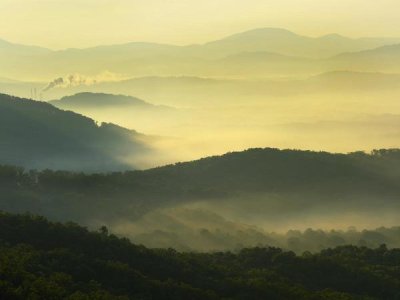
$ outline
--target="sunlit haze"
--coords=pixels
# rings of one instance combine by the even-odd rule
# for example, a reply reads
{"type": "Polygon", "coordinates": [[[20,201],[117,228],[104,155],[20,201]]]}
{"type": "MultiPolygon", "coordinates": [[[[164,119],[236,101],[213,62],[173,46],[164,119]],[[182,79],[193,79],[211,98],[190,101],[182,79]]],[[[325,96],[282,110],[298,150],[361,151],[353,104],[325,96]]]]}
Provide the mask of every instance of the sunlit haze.
{"type": "Polygon", "coordinates": [[[84,299],[203,300],[230,299],[323,300],[400,299],[400,0],[0,0],[0,299],[84,299]]]}
{"type": "Polygon", "coordinates": [[[400,19],[397,14],[400,9],[400,2],[396,0],[338,0],[284,0],[280,1],[270,0],[205,0],[201,1],[193,0],[72,0],[68,1],[56,0],[0,0],[0,38],[18,43],[38,45],[56,49],[73,47],[78,48],[107,44],[123,43],[137,41],[179,44],[203,43],[234,33],[260,27],[279,27],[288,29],[302,35],[317,36],[336,33],[352,37],[371,36],[400,36],[400,19]]]}

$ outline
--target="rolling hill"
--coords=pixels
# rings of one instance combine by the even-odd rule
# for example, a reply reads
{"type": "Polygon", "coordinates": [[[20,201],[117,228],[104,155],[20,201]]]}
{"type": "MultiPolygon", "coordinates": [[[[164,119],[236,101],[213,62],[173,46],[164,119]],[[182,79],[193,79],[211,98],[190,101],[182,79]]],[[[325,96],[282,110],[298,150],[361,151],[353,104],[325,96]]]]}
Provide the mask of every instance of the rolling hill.
{"type": "Polygon", "coordinates": [[[135,155],[139,156],[149,150],[144,141],[144,136],[132,131],[112,124],[104,123],[99,125],[93,120],[75,113],[60,110],[47,103],[18,98],[2,94],[0,98],[0,163],[5,164],[10,164],[23,166],[29,168],[45,169],[46,168],[82,171],[105,171],[126,169],[131,168],[136,160],[135,155]]]}
{"type": "MultiPolygon", "coordinates": [[[[79,74],[93,75],[108,71],[119,74],[125,74],[131,77],[156,76],[179,76],[183,75],[194,76],[237,76],[235,72],[228,74],[220,69],[219,60],[223,60],[228,57],[250,53],[272,53],[292,57],[303,57],[315,59],[325,59],[346,52],[357,52],[400,43],[400,39],[380,38],[367,38],[353,39],[334,34],[316,38],[302,36],[283,29],[269,28],[261,28],[236,34],[222,39],[199,45],[177,46],[152,43],[141,43],[137,42],[118,45],[107,45],[83,49],[68,49],[56,51],[35,47],[12,44],[4,41],[0,42],[0,76],[10,76],[24,81],[37,80],[51,80],[67,74],[79,74]]],[[[309,62],[309,69],[302,65],[301,70],[306,74],[315,74],[315,69],[319,72],[338,70],[330,61],[315,65],[309,62]]],[[[293,63],[293,59],[288,58],[275,63],[276,65],[293,63]]],[[[342,62],[341,66],[351,67],[351,64],[342,62]]],[[[273,62],[278,58],[269,56],[269,61],[273,62]]],[[[285,74],[290,74],[291,70],[286,67],[285,74]]],[[[375,68],[371,71],[384,71],[383,69],[375,68]]],[[[271,71],[265,73],[270,75],[271,71]]]]}
{"type": "Polygon", "coordinates": [[[301,300],[320,299],[396,299],[400,287],[398,267],[400,263],[399,249],[388,249],[385,244],[373,249],[364,247],[348,246],[327,249],[315,254],[308,252],[297,256],[293,252],[271,247],[246,248],[236,252],[192,253],[178,252],[172,249],[150,249],[131,243],[127,238],[119,238],[103,227],[97,232],[92,232],[71,222],[65,224],[48,222],[45,218],[31,215],[13,215],[0,213],[0,296],[4,299],[105,299],[114,300],[137,299],[184,299],[203,300],[230,299],[234,300],[249,299],[274,299],[278,300],[297,299],[301,300]]]}
{"type": "MultiPolygon", "coordinates": [[[[342,93],[369,93],[374,92],[378,94],[383,91],[391,91],[397,94],[400,88],[399,73],[393,73],[340,71],[319,73],[302,79],[291,78],[278,80],[273,78],[258,80],[243,80],[239,79],[230,80],[194,77],[150,77],[136,78],[115,82],[106,82],[88,86],[49,90],[47,97],[56,97],[68,93],[80,93],[84,90],[96,93],[108,93],[113,94],[122,93],[128,95],[137,95],[142,98],[166,105],[179,106],[183,107],[219,104],[249,103],[255,99],[257,103],[267,103],[267,97],[299,96],[304,97],[310,94],[320,93],[325,95],[342,93]]],[[[254,70],[263,69],[264,63],[255,61],[255,63],[238,65],[227,64],[225,70],[235,69],[239,72],[246,72],[250,73],[254,70]]]]}
{"type": "Polygon", "coordinates": [[[42,47],[25,45],[13,43],[0,39],[0,55],[23,55],[28,56],[43,55],[48,54],[52,52],[50,49],[47,49],[42,47]]]}
{"type": "Polygon", "coordinates": [[[153,108],[154,106],[138,98],[130,96],[120,95],[116,95],[101,93],[96,93],[84,92],[68,96],[66,96],[58,100],[49,101],[49,103],[55,106],[63,109],[80,108],[93,108],[97,109],[101,108],[120,107],[126,107],[133,106],[141,108],[153,108]]]}
{"type": "Polygon", "coordinates": [[[331,67],[335,66],[337,69],[370,72],[379,72],[400,73],[400,44],[395,45],[390,45],[379,47],[375,49],[366,50],[352,53],[345,53],[335,56],[331,58],[326,61],[327,67],[331,67]]]}
{"type": "MultiPolygon", "coordinates": [[[[158,140],[160,141],[160,136],[166,135],[160,129],[170,126],[173,122],[184,117],[184,113],[170,106],[159,105],[155,105],[135,97],[131,96],[92,92],[82,92],[48,102],[56,107],[63,109],[70,110],[102,122],[110,122],[128,128],[134,128],[139,131],[159,136],[158,140]]],[[[159,163],[157,159],[153,159],[149,166],[155,166],[159,163]]],[[[159,156],[163,156],[160,151],[159,156]]],[[[167,134],[171,134],[170,130],[167,134]]]]}
{"type": "Polygon", "coordinates": [[[381,91],[389,89],[390,90],[396,90],[400,88],[400,74],[393,73],[365,72],[335,71],[321,74],[311,77],[306,81],[308,85],[313,85],[315,90],[324,90],[333,92],[354,91],[381,91]]]}
{"type": "Polygon", "coordinates": [[[380,47],[381,46],[400,43],[400,38],[366,38],[352,39],[336,34],[331,34],[315,38],[300,35],[284,29],[278,28],[258,28],[229,36],[220,40],[213,41],[201,46],[204,53],[213,53],[220,56],[224,56],[242,52],[259,52],[263,51],[277,53],[290,56],[294,56],[314,58],[325,58],[345,52],[353,52],[380,47]]]}
{"type": "Polygon", "coordinates": [[[282,227],[280,216],[286,216],[286,223],[298,219],[303,223],[306,216],[311,215],[335,220],[335,216],[357,210],[359,215],[372,213],[387,209],[393,212],[398,211],[397,202],[400,192],[399,181],[400,159],[399,150],[379,150],[370,155],[365,153],[335,154],[320,152],[268,149],[253,149],[247,151],[206,158],[196,161],[178,164],[142,171],[108,174],[83,175],[65,172],[47,171],[32,174],[22,173],[15,169],[3,168],[2,172],[7,180],[2,181],[2,199],[0,208],[18,212],[27,210],[58,219],[68,219],[90,224],[96,223],[100,220],[109,224],[126,220],[133,221],[156,209],[201,203],[205,203],[205,208],[230,218],[240,215],[244,222],[246,215],[251,216],[251,220],[268,221],[282,227]]]}

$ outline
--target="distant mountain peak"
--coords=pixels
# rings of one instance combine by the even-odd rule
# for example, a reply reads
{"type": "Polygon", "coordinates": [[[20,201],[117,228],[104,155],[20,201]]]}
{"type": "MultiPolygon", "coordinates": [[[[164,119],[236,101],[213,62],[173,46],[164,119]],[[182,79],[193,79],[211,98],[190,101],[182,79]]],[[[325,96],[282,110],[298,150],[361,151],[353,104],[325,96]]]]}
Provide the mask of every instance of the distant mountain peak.
{"type": "Polygon", "coordinates": [[[258,28],[238,33],[231,35],[224,39],[234,39],[240,37],[246,36],[251,37],[276,36],[284,36],[293,37],[300,36],[295,33],[285,29],[279,28],[265,27],[267,28],[258,28]]]}
{"type": "Polygon", "coordinates": [[[257,28],[250,30],[244,32],[251,33],[275,33],[284,34],[297,35],[297,34],[289,30],[283,28],[273,27],[259,27],[261,28],[257,28]]]}
{"type": "Polygon", "coordinates": [[[346,40],[350,39],[348,37],[335,33],[330,33],[332,34],[327,34],[319,37],[318,39],[334,39],[339,40],[341,39],[346,40]]]}

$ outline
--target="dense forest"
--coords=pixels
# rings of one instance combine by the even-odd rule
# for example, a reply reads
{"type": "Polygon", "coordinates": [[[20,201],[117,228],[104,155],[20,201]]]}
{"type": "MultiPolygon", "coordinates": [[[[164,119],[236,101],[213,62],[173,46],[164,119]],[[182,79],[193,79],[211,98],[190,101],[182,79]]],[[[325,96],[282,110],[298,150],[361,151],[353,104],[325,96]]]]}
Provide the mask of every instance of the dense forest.
{"type": "Polygon", "coordinates": [[[183,253],[170,249],[157,249],[151,250],[109,233],[105,226],[94,233],[74,223],[52,223],[41,217],[30,215],[16,215],[0,213],[0,295],[2,299],[333,299],[400,299],[400,249],[388,250],[384,244],[375,249],[363,247],[349,246],[327,249],[315,254],[307,252],[299,255],[276,248],[247,248],[235,253],[231,252],[199,253],[183,253]]]}
{"type": "Polygon", "coordinates": [[[88,217],[88,212],[93,217],[112,218],[114,214],[132,217],[138,216],[154,208],[171,204],[207,199],[215,201],[253,195],[284,195],[291,201],[302,199],[303,205],[319,203],[339,205],[367,203],[371,205],[394,204],[400,193],[400,187],[398,183],[400,176],[400,149],[377,150],[369,154],[361,152],[347,154],[334,154],[323,152],[268,149],[255,149],[202,159],[197,161],[176,164],[142,171],[133,171],[89,174],[60,171],[45,170],[41,171],[27,170],[21,167],[0,166],[0,199],[1,209],[18,212],[29,211],[52,216],[61,210],[63,218],[81,221],[88,217]]]}
{"type": "Polygon", "coordinates": [[[18,165],[29,168],[46,169],[44,168],[85,171],[97,171],[124,170],[132,168],[132,166],[127,159],[151,150],[142,142],[144,136],[133,131],[108,123],[97,124],[94,120],[72,112],[58,109],[48,103],[19,98],[0,93],[0,163],[18,165]]]}
{"type": "Polygon", "coordinates": [[[267,149],[255,149],[147,170],[90,174],[48,170],[38,171],[12,166],[0,166],[0,209],[15,213],[29,212],[42,215],[54,221],[72,221],[94,228],[104,224],[120,234],[133,238],[149,247],[173,247],[180,250],[227,250],[259,245],[274,245],[300,253],[306,250],[315,252],[327,247],[348,244],[373,247],[385,242],[389,247],[399,247],[397,222],[384,223],[391,215],[395,216],[399,213],[398,198],[400,194],[399,177],[400,151],[395,149],[389,150],[377,150],[369,154],[361,152],[346,154],[334,154],[323,152],[267,149]],[[341,220],[345,213],[362,215],[365,223],[357,224],[352,216],[346,222],[347,226],[355,225],[363,230],[348,230],[339,223],[333,224],[321,231],[319,225],[329,219],[341,220]],[[243,220],[251,219],[255,225],[260,221],[265,229],[238,225],[225,214],[230,209],[243,220]],[[296,225],[282,229],[286,222],[298,220],[302,225],[309,216],[318,218],[316,225],[307,225],[314,230],[304,228],[284,233],[288,229],[299,229],[296,225]],[[207,205],[207,210],[194,208],[187,209],[184,205],[196,205],[201,202],[207,205]],[[378,218],[382,213],[387,216],[385,220],[380,219],[375,223],[367,223],[373,217],[378,218]]]}

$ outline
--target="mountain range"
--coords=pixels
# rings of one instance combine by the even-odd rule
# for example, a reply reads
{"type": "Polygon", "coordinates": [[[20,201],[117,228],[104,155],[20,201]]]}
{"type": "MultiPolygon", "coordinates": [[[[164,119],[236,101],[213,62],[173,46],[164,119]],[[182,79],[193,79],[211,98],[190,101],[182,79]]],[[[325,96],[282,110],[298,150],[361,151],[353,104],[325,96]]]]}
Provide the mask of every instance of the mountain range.
{"type": "MultiPolygon", "coordinates": [[[[398,212],[400,153],[398,149],[375,150],[371,153],[357,152],[347,154],[266,148],[252,149],[144,170],[126,171],[145,167],[144,160],[159,161],[160,155],[153,146],[154,137],[145,136],[134,131],[107,123],[97,124],[94,120],[70,111],[63,111],[48,103],[0,95],[0,209],[18,213],[26,211],[42,214],[54,220],[73,220],[92,227],[105,223],[119,233],[136,238],[147,245],[191,249],[191,244],[202,250],[228,249],[240,241],[251,246],[258,241],[281,240],[286,238],[266,234],[261,228],[281,230],[319,226],[339,228],[345,224],[368,226],[392,225],[398,212]],[[386,215],[385,223],[377,219],[381,213],[386,215]],[[359,219],[354,218],[355,212],[359,219]]],[[[121,106],[152,105],[132,97],[87,93],[65,98],[65,102],[87,105],[99,99],[99,104],[121,106]]],[[[296,124],[296,128],[308,125],[296,124]]]]}
{"type": "Polygon", "coordinates": [[[398,47],[389,45],[400,44],[400,39],[392,38],[367,38],[353,39],[334,34],[316,38],[302,36],[283,29],[269,28],[261,28],[237,34],[215,41],[200,45],[179,46],[137,42],[118,45],[101,46],[83,49],[69,49],[54,51],[37,47],[12,44],[4,41],[0,42],[0,60],[1,76],[16,78],[23,80],[40,80],[49,81],[62,75],[79,73],[89,75],[94,75],[105,71],[137,77],[142,76],[179,76],[183,75],[198,76],[271,76],[274,72],[281,75],[295,73],[307,74],[344,69],[356,71],[399,71],[399,64],[387,65],[378,63],[382,58],[399,57],[398,47]],[[236,66],[240,66],[244,63],[253,64],[260,61],[264,63],[264,70],[259,70],[254,74],[242,74],[235,71],[236,66]],[[376,64],[368,65],[370,55],[376,58],[376,64]],[[270,63],[274,66],[273,70],[265,70],[270,63]],[[224,72],[225,65],[234,69],[224,72]],[[353,52],[352,56],[341,53],[353,52]],[[353,59],[361,62],[352,64],[353,59]],[[293,62],[294,66],[290,67],[293,62]]]}
{"type": "Polygon", "coordinates": [[[276,28],[259,28],[235,34],[217,41],[210,42],[202,46],[205,52],[220,53],[224,56],[242,52],[256,52],[263,51],[277,53],[290,56],[297,56],[313,58],[324,58],[345,52],[353,52],[365,50],[382,46],[400,43],[400,38],[361,38],[355,39],[349,38],[336,34],[330,34],[315,38],[300,35],[284,29],[276,28]]]}

